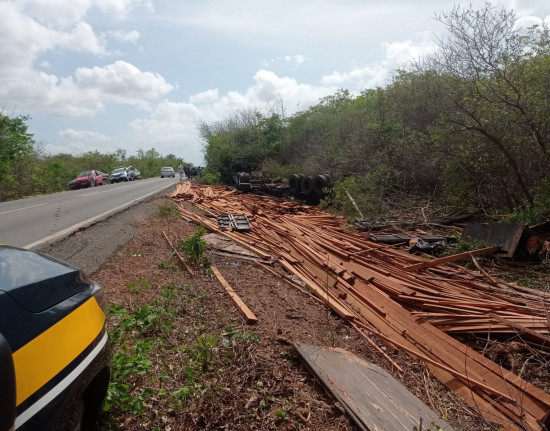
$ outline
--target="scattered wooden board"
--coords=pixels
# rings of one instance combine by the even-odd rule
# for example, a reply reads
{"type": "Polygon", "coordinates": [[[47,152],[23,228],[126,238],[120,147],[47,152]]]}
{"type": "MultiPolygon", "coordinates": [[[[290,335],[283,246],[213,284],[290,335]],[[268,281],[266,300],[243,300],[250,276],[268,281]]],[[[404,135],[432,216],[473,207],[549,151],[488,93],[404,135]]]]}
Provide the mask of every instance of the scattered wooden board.
{"type": "Polygon", "coordinates": [[[450,256],[446,256],[441,258],[430,260],[423,262],[404,267],[403,269],[406,271],[413,271],[417,270],[436,266],[445,263],[452,262],[468,258],[475,255],[484,255],[497,253],[500,249],[500,246],[494,246],[462,253],[460,253],[450,256]]]}
{"type": "Polygon", "coordinates": [[[244,194],[236,195],[222,187],[193,186],[172,198],[190,202],[208,215],[186,211],[180,206],[182,214],[213,231],[220,233],[215,218],[224,213],[246,213],[254,230],[246,233],[223,232],[227,236],[265,259],[276,259],[288,272],[297,276],[331,309],[359,329],[364,328],[392,349],[400,347],[412,356],[423,360],[430,371],[441,382],[456,393],[488,420],[499,424],[503,430],[542,430],[544,426],[550,428],[550,395],[542,391],[451,337],[449,333],[497,333],[516,336],[520,327],[525,340],[533,349],[540,349],[543,338],[534,336],[530,331],[548,336],[547,311],[550,307],[550,296],[534,290],[501,282],[495,284],[478,273],[455,265],[433,267],[430,271],[414,272],[405,269],[417,264],[433,263],[386,245],[372,242],[364,233],[349,231],[342,218],[334,217],[315,207],[307,207],[275,199],[266,199],[244,194]],[[501,317],[507,321],[494,319],[491,314],[501,317]]]}
{"type": "Polygon", "coordinates": [[[381,367],[367,362],[348,351],[341,349],[319,347],[299,342],[295,342],[294,347],[310,369],[321,382],[340,403],[361,430],[368,431],[398,431],[420,429],[432,429],[436,426],[445,431],[453,431],[452,427],[448,424],[381,367]]]}
{"type": "Polygon", "coordinates": [[[163,235],[166,240],[172,249],[179,261],[186,270],[192,277],[194,276],[194,272],[190,267],[185,261],[183,257],[181,255],[173,245],[164,231],[163,230],[163,235]]]}
{"type": "Polygon", "coordinates": [[[256,324],[258,320],[256,317],[244,302],[240,298],[231,287],[227,281],[223,277],[219,271],[214,265],[210,266],[211,269],[230,296],[234,301],[241,312],[244,316],[248,324],[256,324]]]}

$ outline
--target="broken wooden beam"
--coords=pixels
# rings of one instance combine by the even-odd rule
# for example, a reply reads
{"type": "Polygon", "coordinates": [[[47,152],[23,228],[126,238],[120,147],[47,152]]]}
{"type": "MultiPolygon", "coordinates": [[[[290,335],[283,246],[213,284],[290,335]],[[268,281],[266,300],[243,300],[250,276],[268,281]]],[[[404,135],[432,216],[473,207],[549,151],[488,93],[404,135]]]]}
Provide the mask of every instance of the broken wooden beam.
{"type": "Polygon", "coordinates": [[[163,235],[175,254],[178,259],[182,265],[192,277],[194,276],[194,272],[185,261],[181,255],[177,250],[169,239],[165,232],[163,230],[163,235]]]}
{"type": "Polygon", "coordinates": [[[233,300],[241,312],[244,316],[248,324],[257,324],[258,319],[248,307],[235,292],[229,284],[224,278],[219,271],[215,266],[211,265],[210,267],[213,272],[218,279],[229,295],[233,300]]]}
{"type": "Polygon", "coordinates": [[[440,258],[427,261],[407,266],[403,268],[406,271],[415,271],[415,270],[427,268],[439,265],[445,263],[452,262],[468,258],[472,255],[485,255],[497,253],[500,249],[500,246],[493,246],[490,247],[474,250],[440,258]]]}

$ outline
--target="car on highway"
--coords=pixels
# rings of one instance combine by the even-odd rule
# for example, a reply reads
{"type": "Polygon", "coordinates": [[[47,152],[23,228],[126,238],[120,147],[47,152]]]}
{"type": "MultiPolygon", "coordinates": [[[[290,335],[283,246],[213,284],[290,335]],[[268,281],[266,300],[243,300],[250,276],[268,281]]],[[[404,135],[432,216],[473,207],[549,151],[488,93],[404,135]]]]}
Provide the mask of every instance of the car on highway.
{"type": "Polygon", "coordinates": [[[103,289],[77,268],[41,253],[0,244],[0,383],[1,387],[0,424],[19,431],[36,430],[93,431],[109,383],[111,352],[107,334],[105,313],[106,301],[103,289]]]}
{"type": "Polygon", "coordinates": [[[93,175],[96,186],[104,184],[103,179],[103,173],[99,171],[95,170],[91,170],[87,171],[84,171],[79,174],[75,181],[75,189],[87,188],[91,186],[90,177],[93,175]]]}
{"type": "Polygon", "coordinates": [[[133,166],[129,166],[127,168],[126,167],[128,179],[131,181],[133,181],[137,179],[136,170],[133,166]]]}
{"type": "Polygon", "coordinates": [[[175,172],[173,168],[171,167],[163,167],[161,168],[161,172],[160,174],[161,178],[168,177],[174,177],[175,179],[175,172]]]}
{"type": "Polygon", "coordinates": [[[110,175],[106,173],[99,171],[98,171],[102,176],[103,180],[103,184],[110,184],[110,175]]]}
{"type": "Polygon", "coordinates": [[[113,170],[110,175],[110,182],[112,183],[116,183],[121,181],[125,181],[126,182],[130,181],[127,168],[125,167],[118,167],[113,170]]]}
{"type": "Polygon", "coordinates": [[[135,179],[139,180],[143,179],[142,178],[141,172],[137,169],[135,169],[135,179]]]}

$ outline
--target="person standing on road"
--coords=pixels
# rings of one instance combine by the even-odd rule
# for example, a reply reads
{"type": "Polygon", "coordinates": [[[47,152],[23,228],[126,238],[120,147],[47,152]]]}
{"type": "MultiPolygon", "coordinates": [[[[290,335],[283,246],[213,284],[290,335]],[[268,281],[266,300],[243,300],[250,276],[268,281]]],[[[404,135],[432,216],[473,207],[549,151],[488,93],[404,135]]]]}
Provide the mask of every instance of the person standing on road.
{"type": "Polygon", "coordinates": [[[95,187],[95,174],[93,170],[91,170],[90,173],[90,187],[95,187]]]}
{"type": "Polygon", "coordinates": [[[189,164],[185,164],[183,168],[185,174],[188,179],[190,180],[189,164]]]}
{"type": "Polygon", "coordinates": [[[179,164],[178,169],[179,174],[180,178],[180,181],[184,180],[183,179],[184,168],[183,167],[181,164],[179,164]]]}
{"type": "Polygon", "coordinates": [[[192,181],[192,176],[193,178],[192,171],[193,173],[192,169],[193,169],[190,163],[188,163],[187,166],[188,170],[188,174],[187,175],[189,179],[189,181],[192,181]]]}

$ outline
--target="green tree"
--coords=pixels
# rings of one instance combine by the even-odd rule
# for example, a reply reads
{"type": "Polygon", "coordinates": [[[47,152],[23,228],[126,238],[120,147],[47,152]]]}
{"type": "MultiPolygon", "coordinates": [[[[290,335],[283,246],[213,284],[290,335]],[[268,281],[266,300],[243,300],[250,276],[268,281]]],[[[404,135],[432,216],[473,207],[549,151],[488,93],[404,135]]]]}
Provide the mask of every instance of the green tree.
{"type": "Polygon", "coordinates": [[[449,132],[464,134],[462,141],[474,146],[467,149],[475,154],[484,151],[480,148],[490,147],[493,154],[504,162],[507,168],[505,173],[494,171],[496,181],[501,182],[500,189],[512,207],[525,203],[533,205],[533,190],[544,174],[543,166],[550,160],[548,152],[548,134],[550,119],[540,113],[549,108],[547,83],[550,46],[546,27],[533,27],[523,34],[517,27],[514,13],[487,3],[483,9],[476,10],[471,7],[456,6],[451,12],[438,14],[437,18],[446,26],[450,36],[439,41],[439,51],[417,69],[422,73],[430,71],[433,77],[433,91],[442,103],[441,118],[449,127],[449,132]],[[526,161],[525,154],[531,154],[533,159],[541,162],[526,161]]]}
{"type": "Polygon", "coordinates": [[[25,162],[32,157],[34,146],[33,135],[28,132],[28,127],[26,123],[30,118],[27,116],[21,116],[13,117],[0,113],[0,201],[16,198],[20,196],[21,190],[19,184],[28,171],[25,171],[25,162]]]}
{"type": "Polygon", "coordinates": [[[204,143],[203,150],[207,164],[207,173],[219,173],[222,180],[229,183],[233,173],[242,171],[253,172],[261,169],[265,162],[269,160],[277,160],[280,156],[284,130],[284,124],[282,119],[277,113],[271,112],[264,114],[255,109],[247,109],[236,112],[220,122],[210,123],[200,122],[198,126],[200,135],[204,143]]]}

